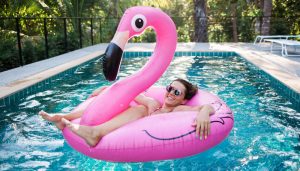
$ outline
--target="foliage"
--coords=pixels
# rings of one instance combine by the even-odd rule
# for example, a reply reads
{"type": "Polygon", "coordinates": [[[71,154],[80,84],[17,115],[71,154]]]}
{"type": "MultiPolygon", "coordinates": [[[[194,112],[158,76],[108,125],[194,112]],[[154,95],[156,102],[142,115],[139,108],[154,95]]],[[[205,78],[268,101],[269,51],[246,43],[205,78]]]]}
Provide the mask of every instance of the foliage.
{"type": "MultiPolygon", "coordinates": [[[[142,5],[147,6],[151,6],[155,7],[160,8],[165,12],[172,18],[175,23],[177,28],[178,40],[180,42],[188,42],[192,40],[193,36],[193,34],[189,34],[193,32],[194,25],[193,22],[193,4],[191,0],[185,0],[187,1],[181,0],[172,1],[164,0],[147,0],[142,2],[141,6],[142,5]]],[[[156,39],[151,39],[154,40],[156,39]]]]}
{"type": "MultiPolygon", "coordinates": [[[[44,28],[46,25],[48,37],[49,58],[51,57],[80,48],[80,34],[83,48],[92,44],[91,37],[91,16],[93,19],[93,43],[109,42],[114,34],[120,19],[126,9],[132,6],[140,5],[160,8],[173,18],[177,28],[178,38],[178,42],[189,42],[194,40],[194,0],[177,0],[173,1],[167,0],[89,0],[59,0],[55,1],[49,0],[0,0],[0,9],[0,21],[0,63],[1,71],[19,66],[20,63],[16,33],[16,19],[13,17],[22,17],[19,21],[21,39],[22,53],[25,63],[29,63],[46,58],[45,45],[45,32],[44,28]],[[64,32],[64,21],[66,21],[66,36],[64,32]],[[46,23],[44,26],[44,17],[46,23]]],[[[210,42],[229,42],[234,41],[234,35],[237,35],[238,41],[251,42],[257,34],[260,34],[259,25],[261,23],[263,12],[260,4],[265,0],[207,0],[207,5],[208,37],[210,42]]],[[[271,22],[271,34],[300,34],[300,0],[273,0],[273,6],[271,22]]],[[[130,42],[155,42],[155,32],[151,29],[147,29],[143,35],[133,38],[130,42]]]]}
{"type": "Polygon", "coordinates": [[[15,50],[17,45],[16,46],[16,42],[14,34],[13,36],[14,32],[6,32],[0,31],[0,35],[2,39],[0,42],[0,72],[19,66],[19,61],[17,51],[15,50]]]}
{"type": "Polygon", "coordinates": [[[238,40],[248,42],[249,40],[253,40],[254,36],[254,29],[253,31],[255,20],[254,22],[255,16],[258,16],[258,11],[254,3],[255,2],[240,0],[235,0],[227,1],[219,0],[215,1],[211,0],[208,0],[208,3],[210,20],[213,20],[210,25],[209,30],[210,35],[209,38],[210,41],[225,42],[229,42],[233,41],[233,19],[236,19],[237,23],[237,28],[238,40]]]}
{"type": "Polygon", "coordinates": [[[273,20],[272,23],[272,34],[300,34],[300,16],[299,18],[300,12],[300,1],[298,0],[288,0],[290,1],[282,0],[273,0],[273,13],[276,18],[280,18],[280,20],[273,20]]]}

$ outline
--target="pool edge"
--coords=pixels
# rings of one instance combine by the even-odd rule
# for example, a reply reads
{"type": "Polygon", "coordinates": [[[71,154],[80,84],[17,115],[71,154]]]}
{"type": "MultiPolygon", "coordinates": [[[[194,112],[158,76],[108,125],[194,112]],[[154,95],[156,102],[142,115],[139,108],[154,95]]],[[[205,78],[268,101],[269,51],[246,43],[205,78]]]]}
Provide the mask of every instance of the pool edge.
{"type": "MultiPolygon", "coordinates": [[[[4,94],[5,93],[0,94],[0,106],[9,106],[13,103],[19,101],[23,97],[37,90],[41,90],[41,87],[46,87],[50,85],[50,81],[43,81],[49,79],[58,75],[62,76],[63,75],[73,68],[77,67],[96,58],[104,51],[97,51],[99,52],[94,52],[81,58],[76,60],[77,61],[72,61],[72,64],[68,63],[55,67],[29,77],[24,80],[16,81],[22,85],[17,88],[12,88],[12,90],[8,91],[4,94]],[[30,84],[25,84],[26,80],[30,80],[30,84]]],[[[299,106],[296,110],[300,110],[300,93],[293,89],[293,88],[286,84],[271,73],[266,70],[255,63],[255,62],[251,61],[245,52],[237,51],[239,52],[233,51],[215,51],[217,50],[209,51],[193,51],[176,51],[174,56],[203,56],[207,55],[212,56],[212,55],[221,56],[236,55],[244,59],[248,62],[253,65],[259,70],[261,70],[257,73],[262,75],[268,79],[271,79],[272,83],[272,87],[273,87],[277,90],[282,93],[294,103],[295,103],[299,106]]],[[[152,52],[144,50],[142,51],[125,51],[125,57],[146,56],[150,56],[152,52]]],[[[12,84],[7,87],[13,87],[15,83],[12,84]]],[[[1,91],[2,89],[4,87],[0,87],[1,91]]],[[[5,91],[0,92],[6,92],[5,91]]]]}

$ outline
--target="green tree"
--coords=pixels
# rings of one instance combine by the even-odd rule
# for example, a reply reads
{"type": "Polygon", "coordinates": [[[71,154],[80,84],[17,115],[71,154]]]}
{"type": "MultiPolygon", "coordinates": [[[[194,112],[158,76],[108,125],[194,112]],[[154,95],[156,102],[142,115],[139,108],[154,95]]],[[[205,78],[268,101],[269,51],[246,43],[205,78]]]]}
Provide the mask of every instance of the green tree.
{"type": "Polygon", "coordinates": [[[273,0],[273,7],[271,25],[271,34],[300,34],[300,1],[298,0],[291,0],[287,1],[285,0],[273,0]]]}

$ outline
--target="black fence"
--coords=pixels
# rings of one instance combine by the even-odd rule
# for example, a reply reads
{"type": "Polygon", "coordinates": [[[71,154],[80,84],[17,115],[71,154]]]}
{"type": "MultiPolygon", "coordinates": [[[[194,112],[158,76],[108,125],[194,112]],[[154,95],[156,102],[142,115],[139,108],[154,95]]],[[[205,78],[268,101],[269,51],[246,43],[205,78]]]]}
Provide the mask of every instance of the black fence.
{"type": "Polygon", "coordinates": [[[55,56],[71,51],[103,42],[109,42],[115,31],[119,19],[107,19],[104,21],[100,18],[36,18],[32,17],[20,18],[2,18],[0,20],[0,36],[1,40],[0,45],[0,72],[6,70],[55,56]]]}
{"type": "MultiPolygon", "coordinates": [[[[71,51],[96,44],[109,42],[113,36],[117,27],[119,20],[118,18],[56,18],[46,18],[24,17],[13,18],[5,17],[0,17],[0,72],[13,68],[25,65],[34,62],[52,57],[71,51]]],[[[256,35],[261,34],[263,17],[219,17],[217,18],[204,18],[207,22],[208,42],[232,42],[236,41],[243,42],[252,42],[256,35]]],[[[172,17],[177,27],[178,39],[179,42],[188,42],[193,41],[194,31],[193,21],[187,18],[177,17],[172,17]]],[[[294,21],[288,21],[282,18],[270,18],[271,26],[270,34],[289,34],[293,32],[294,24],[299,27],[300,23],[296,17],[294,21]]],[[[155,33],[152,31],[148,31],[140,37],[130,41],[135,42],[155,42],[155,33]]]]}

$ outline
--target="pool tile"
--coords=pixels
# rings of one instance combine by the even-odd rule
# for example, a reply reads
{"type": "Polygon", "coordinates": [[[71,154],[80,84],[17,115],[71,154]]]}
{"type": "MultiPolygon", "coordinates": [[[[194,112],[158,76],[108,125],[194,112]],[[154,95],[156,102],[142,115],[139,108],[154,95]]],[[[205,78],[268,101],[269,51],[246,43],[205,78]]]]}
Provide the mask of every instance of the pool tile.
{"type": "Polygon", "coordinates": [[[8,97],[10,102],[10,104],[14,104],[15,102],[15,94],[13,94],[8,97]]]}
{"type": "Polygon", "coordinates": [[[19,97],[19,99],[21,99],[25,96],[24,95],[23,93],[24,93],[22,89],[21,91],[17,92],[17,93],[19,97]]]}
{"type": "Polygon", "coordinates": [[[5,106],[9,106],[10,104],[9,96],[10,97],[9,95],[8,97],[4,98],[4,100],[5,106]]]}
{"type": "Polygon", "coordinates": [[[20,93],[18,92],[16,93],[15,94],[14,103],[19,102],[21,98],[20,93]]]}
{"type": "Polygon", "coordinates": [[[22,90],[23,93],[22,98],[24,98],[28,95],[27,94],[26,88],[22,90]]]}
{"type": "Polygon", "coordinates": [[[178,54],[179,57],[181,57],[183,53],[182,52],[181,50],[178,54]]]}
{"type": "Polygon", "coordinates": [[[30,86],[29,89],[29,94],[32,94],[33,92],[34,86],[30,86]]]}
{"type": "Polygon", "coordinates": [[[5,107],[5,103],[3,98],[1,99],[0,100],[0,107],[5,107]]]}
{"type": "MultiPolygon", "coordinates": [[[[296,107],[300,108],[300,94],[290,89],[282,83],[268,74],[264,71],[259,69],[250,62],[241,57],[240,55],[234,52],[217,52],[209,51],[211,52],[188,51],[176,51],[174,55],[175,57],[186,56],[223,56],[221,57],[237,56],[241,58],[241,60],[246,60],[244,61],[254,67],[250,68],[253,69],[259,77],[263,77],[266,79],[270,80],[270,86],[276,89],[279,93],[284,95],[287,99],[291,99],[296,107]]],[[[49,78],[41,82],[29,87],[22,90],[21,91],[7,97],[0,99],[0,106],[8,106],[19,101],[27,96],[38,92],[47,89],[49,89],[54,81],[64,79],[64,77],[74,74],[77,68],[86,64],[93,61],[88,61],[84,63],[49,78]]],[[[135,57],[142,56],[147,57],[152,55],[153,51],[137,52],[126,52],[122,53],[124,57],[135,57]]]]}
{"type": "Polygon", "coordinates": [[[174,55],[174,57],[177,57],[177,52],[175,52],[174,55]]]}

